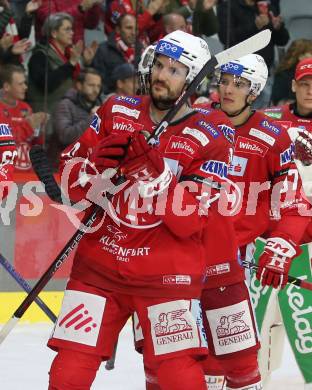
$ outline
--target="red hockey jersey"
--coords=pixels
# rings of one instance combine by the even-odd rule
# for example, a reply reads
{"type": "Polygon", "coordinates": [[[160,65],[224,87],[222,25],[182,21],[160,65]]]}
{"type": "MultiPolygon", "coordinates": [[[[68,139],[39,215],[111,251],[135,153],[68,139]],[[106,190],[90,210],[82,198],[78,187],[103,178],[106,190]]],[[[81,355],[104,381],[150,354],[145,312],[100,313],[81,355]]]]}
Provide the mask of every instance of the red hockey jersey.
{"type": "Polygon", "coordinates": [[[9,124],[5,120],[5,118],[0,118],[0,201],[6,197],[8,193],[8,184],[3,182],[12,181],[13,172],[14,168],[14,160],[17,154],[16,147],[9,124]]]}
{"type": "MultiPolygon", "coordinates": [[[[273,118],[275,122],[288,128],[291,127],[297,127],[306,129],[312,133],[312,117],[304,117],[299,115],[296,111],[295,104],[291,103],[293,104],[288,104],[280,106],[268,108],[263,111],[268,117],[273,118]]],[[[308,226],[306,231],[302,239],[303,243],[312,241],[312,222],[308,226]]]]}
{"type": "MultiPolygon", "coordinates": [[[[194,110],[183,118],[172,123],[161,137],[158,149],[177,178],[179,182],[167,197],[159,196],[162,200],[154,198],[152,204],[142,210],[142,198],[135,196],[129,183],[108,202],[109,213],[98,231],[87,235],[81,240],[75,258],[71,276],[87,283],[123,293],[150,296],[199,297],[202,288],[206,262],[203,232],[209,220],[209,214],[199,212],[203,205],[202,180],[209,180],[219,184],[227,173],[231,145],[219,130],[210,124],[209,119],[210,111],[194,110]],[[190,187],[183,186],[181,182],[190,183],[190,187]]],[[[84,161],[98,141],[109,134],[133,133],[144,129],[152,131],[155,126],[149,115],[150,97],[140,97],[114,96],[105,102],[94,117],[89,127],[77,142],[62,153],[61,164],[64,175],[66,169],[71,168],[68,181],[69,195],[77,201],[85,197],[85,187],[77,185],[82,176],[84,161]],[[74,157],[83,157],[76,165],[74,157]],[[74,188],[70,188],[74,182],[74,188]]],[[[218,231],[222,228],[222,224],[214,227],[211,232],[219,246],[224,244],[218,241],[218,231]]]]}
{"type": "Polygon", "coordinates": [[[236,127],[234,153],[232,162],[229,172],[229,177],[241,188],[242,200],[241,208],[235,223],[235,227],[240,247],[253,241],[258,236],[263,236],[268,229],[272,230],[273,220],[278,221],[281,215],[303,215],[310,207],[307,201],[301,196],[301,181],[295,165],[292,160],[293,148],[286,130],[291,127],[285,123],[273,121],[262,112],[254,112],[250,117],[247,122],[240,126],[236,127]]]}
{"type": "Polygon", "coordinates": [[[16,143],[17,151],[17,157],[15,163],[16,169],[21,170],[31,170],[31,162],[29,156],[29,152],[31,147],[34,143],[42,143],[40,139],[34,137],[34,130],[26,119],[28,115],[32,114],[32,110],[30,106],[26,102],[17,100],[16,105],[12,106],[8,105],[0,100],[0,115],[5,118],[7,122],[10,126],[16,143]]]}

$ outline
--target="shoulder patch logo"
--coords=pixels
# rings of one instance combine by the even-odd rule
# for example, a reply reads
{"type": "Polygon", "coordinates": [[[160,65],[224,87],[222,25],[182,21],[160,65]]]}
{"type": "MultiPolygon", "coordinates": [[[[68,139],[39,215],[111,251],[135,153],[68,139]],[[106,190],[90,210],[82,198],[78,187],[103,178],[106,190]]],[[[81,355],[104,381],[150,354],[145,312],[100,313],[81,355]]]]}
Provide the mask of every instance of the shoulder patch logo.
{"type": "Polygon", "coordinates": [[[91,128],[97,133],[95,134],[99,134],[100,128],[101,120],[97,114],[94,114],[94,115],[90,124],[90,128],[91,128]]]}

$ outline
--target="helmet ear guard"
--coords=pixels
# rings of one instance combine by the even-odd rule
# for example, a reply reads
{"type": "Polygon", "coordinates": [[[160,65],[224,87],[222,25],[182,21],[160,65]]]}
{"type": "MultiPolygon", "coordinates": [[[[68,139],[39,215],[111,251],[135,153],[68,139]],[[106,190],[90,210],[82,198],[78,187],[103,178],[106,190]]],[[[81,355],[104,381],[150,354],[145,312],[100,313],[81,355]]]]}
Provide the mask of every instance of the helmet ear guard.
{"type": "Polygon", "coordinates": [[[151,69],[154,61],[155,51],[155,45],[150,45],[142,53],[140,61],[138,65],[138,74],[139,90],[139,94],[144,95],[149,93],[149,89],[150,77],[151,69]]]}

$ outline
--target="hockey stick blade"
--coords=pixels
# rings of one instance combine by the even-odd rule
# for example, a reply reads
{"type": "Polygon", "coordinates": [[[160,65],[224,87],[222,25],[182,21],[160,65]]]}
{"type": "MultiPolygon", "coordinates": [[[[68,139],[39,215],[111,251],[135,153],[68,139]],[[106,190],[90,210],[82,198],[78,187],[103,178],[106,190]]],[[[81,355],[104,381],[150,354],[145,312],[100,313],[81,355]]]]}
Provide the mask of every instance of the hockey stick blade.
{"type": "Polygon", "coordinates": [[[30,153],[29,153],[33,168],[40,181],[45,185],[45,190],[50,199],[58,203],[62,203],[61,191],[53,175],[53,173],[48,160],[45,152],[40,145],[36,145],[31,148],[30,153]]]}
{"type": "MultiPolygon", "coordinates": [[[[294,277],[289,275],[288,278],[288,284],[292,284],[305,289],[312,291],[312,283],[310,282],[305,281],[299,278],[294,277]]],[[[247,261],[242,261],[242,263],[243,267],[247,269],[251,269],[255,270],[258,269],[258,265],[256,263],[247,261]]]]}
{"type": "Polygon", "coordinates": [[[271,36],[271,30],[266,29],[228,49],[217,54],[207,61],[201,70],[192,81],[175,102],[172,108],[168,112],[156,128],[149,141],[152,144],[157,142],[160,136],[167,128],[169,124],[180,109],[190,96],[194,94],[197,88],[204,78],[215,70],[215,68],[225,64],[230,61],[255,52],[260,50],[266,46],[270,42],[271,36]]]}
{"type": "Polygon", "coordinates": [[[251,37],[215,55],[218,63],[218,67],[228,62],[258,51],[267,46],[270,41],[271,37],[271,32],[268,28],[251,37]]]}

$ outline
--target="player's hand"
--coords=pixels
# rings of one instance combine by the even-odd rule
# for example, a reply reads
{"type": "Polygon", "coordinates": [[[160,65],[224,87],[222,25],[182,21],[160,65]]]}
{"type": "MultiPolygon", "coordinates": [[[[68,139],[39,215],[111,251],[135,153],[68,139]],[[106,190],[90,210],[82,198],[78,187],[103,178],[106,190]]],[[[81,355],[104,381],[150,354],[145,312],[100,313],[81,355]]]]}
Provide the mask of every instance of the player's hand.
{"type": "Polygon", "coordinates": [[[173,176],[169,167],[159,152],[158,149],[148,144],[145,135],[140,132],[134,136],[128,148],[126,157],[122,165],[122,172],[129,180],[140,184],[139,189],[141,197],[150,197],[158,194],[165,190],[169,185],[173,176]]]}
{"type": "Polygon", "coordinates": [[[267,241],[265,248],[259,259],[259,264],[256,276],[263,286],[270,286],[276,288],[284,288],[287,283],[289,270],[293,259],[295,257],[300,253],[299,247],[294,243],[284,233],[278,233],[271,236],[267,241]]]}
{"type": "Polygon", "coordinates": [[[100,173],[109,168],[117,168],[120,164],[121,160],[125,157],[126,151],[129,143],[130,137],[124,135],[120,136],[114,135],[109,135],[101,140],[94,148],[92,152],[89,157],[89,160],[96,170],[100,173]]]}
{"type": "Polygon", "coordinates": [[[290,138],[294,144],[294,158],[302,162],[302,164],[306,166],[312,164],[312,134],[308,131],[304,129],[292,127],[288,129],[288,133],[290,138]]]}

